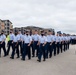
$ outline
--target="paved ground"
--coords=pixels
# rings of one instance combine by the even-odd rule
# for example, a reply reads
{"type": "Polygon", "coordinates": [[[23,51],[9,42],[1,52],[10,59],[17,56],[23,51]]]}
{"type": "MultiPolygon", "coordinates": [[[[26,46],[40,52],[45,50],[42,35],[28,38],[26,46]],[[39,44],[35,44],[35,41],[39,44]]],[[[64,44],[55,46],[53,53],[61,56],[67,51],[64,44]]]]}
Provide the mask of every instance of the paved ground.
{"type": "Polygon", "coordinates": [[[9,58],[10,56],[3,58],[5,57],[1,57],[0,60],[0,75],[76,75],[76,56],[75,51],[76,49],[75,44],[74,46],[70,46],[70,50],[67,51],[60,54],[55,57],[54,56],[50,59],[49,59],[45,62],[41,61],[43,62],[40,63],[36,61],[38,59],[36,58],[32,58],[32,60],[21,61],[20,59],[16,59],[16,58],[13,60],[12,60],[9,58]]]}

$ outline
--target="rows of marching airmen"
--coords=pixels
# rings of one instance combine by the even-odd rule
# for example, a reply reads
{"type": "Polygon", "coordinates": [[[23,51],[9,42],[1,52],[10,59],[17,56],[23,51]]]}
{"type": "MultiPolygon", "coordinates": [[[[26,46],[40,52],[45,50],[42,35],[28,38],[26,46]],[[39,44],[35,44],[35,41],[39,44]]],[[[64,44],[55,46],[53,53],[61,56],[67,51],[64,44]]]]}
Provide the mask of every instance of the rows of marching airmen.
{"type": "Polygon", "coordinates": [[[48,32],[44,32],[44,30],[41,31],[41,35],[40,33],[39,35],[37,30],[35,30],[34,34],[30,35],[30,33],[27,29],[23,35],[21,32],[22,31],[16,31],[14,34],[12,30],[11,30],[8,36],[9,38],[9,40],[7,44],[7,48],[6,45],[6,37],[3,30],[0,35],[0,58],[1,56],[1,52],[3,48],[4,53],[4,57],[8,56],[11,51],[10,51],[12,47],[11,59],[15,59],[14,58],[17,53],[17,58],[20,58],[21,56],[21,60],[25,61],[26,57],[27,56],[28,56],[28,60],[32,59],[30,58],[38,57],[38,60],[36,61],[41,62],[42,57],[43,55],[43,61],[46,61],[46,59],[51,58],[52,58],[53,53],[54,55],[55,56],[68,50],[69,50],[70,41],[72,40],[73,43],[75,43],[74,41],[76,40],[76,36],[71,36],[64,33],[62,34],[61,32],[57,32],[56,36],[55,33],[54,35],[52,31],[48,30],[48,32]]]}

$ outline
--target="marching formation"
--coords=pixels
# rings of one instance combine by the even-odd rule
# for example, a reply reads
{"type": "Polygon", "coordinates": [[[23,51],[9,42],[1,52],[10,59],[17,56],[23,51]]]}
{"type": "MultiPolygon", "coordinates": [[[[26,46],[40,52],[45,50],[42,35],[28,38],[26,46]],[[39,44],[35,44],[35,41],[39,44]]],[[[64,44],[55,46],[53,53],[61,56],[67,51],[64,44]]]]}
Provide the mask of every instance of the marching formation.
{"type": "Polygon", "coordinates": [[[21,60],[25,61],[26,57],[27,56],[28,56],[28,60],[29,60],[34,57],[38,57],[38,60],[36,61],[41,62],[42,58],[43,55],[43,61],[46,61],[46,59],[51,58],[53,53],[55,57],[57,55],[60,53],[63,53],[64,50],[64,52],[69,49],[69,47],[71,40],[76,40],[76,36],[75,35],[73,39],[73,36],[68,35],[64,33],[62,34],[61,32],[57,32],[56,36],[55,33],[54,35],[52,31],[48,30],[48,32],[44,32],[44,30],[41,31],[41,35],[40,33],[39,35],[37,30],[35,30],[34,34],[30,35],[30,32],[28,30],[24,32],[26,33],[22,34],[21,35],[21,31],[16,31],[14,34],[12,30],[11,30],[9,35],[7,36],[9,39],[7,45],[7,49],[6,46],[6,36],[5,36],[3,31],[1,32],[0,37],[0,58],[1,56],[1,49],[3,48],[4,53],[4,57],[8,56],[11,49],[9,48],[12,47],[12,50],[11,57],[9,58],[14,59],[14,57],[17,53],[17,58],[20,58],[21,56],[21,60]]]}

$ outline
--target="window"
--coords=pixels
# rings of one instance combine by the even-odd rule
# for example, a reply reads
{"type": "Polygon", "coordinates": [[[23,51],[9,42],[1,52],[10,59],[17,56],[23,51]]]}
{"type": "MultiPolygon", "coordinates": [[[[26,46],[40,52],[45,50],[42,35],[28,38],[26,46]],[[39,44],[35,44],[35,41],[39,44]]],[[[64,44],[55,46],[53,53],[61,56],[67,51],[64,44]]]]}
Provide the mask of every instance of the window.
{"type": "Polygon", "coordinates": [[[7,27],[7,30],[9,30],[9,27],[7,27]]]}
{"type": "Polygon", "coordinates": [[[5,28],[6,30],[6,27],[5,28]]]}
{"type": "Polygon", "coordinates": [[[9,31],[6,32],[9,34],[9,31]]]}
{"type": "Polygon", "coordinates": [[[6,34],[6,31],[5,32],[6,34]]]}
{"type": "Polygon", "coordinates": [[[9,26],[9,23],[6,25],[9,26]]]}

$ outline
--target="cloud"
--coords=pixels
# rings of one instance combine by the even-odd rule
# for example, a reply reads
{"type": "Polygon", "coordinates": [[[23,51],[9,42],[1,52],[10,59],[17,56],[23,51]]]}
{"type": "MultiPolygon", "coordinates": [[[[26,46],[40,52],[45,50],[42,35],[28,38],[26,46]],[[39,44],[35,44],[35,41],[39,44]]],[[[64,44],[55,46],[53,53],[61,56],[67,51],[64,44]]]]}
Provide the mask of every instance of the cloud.
{"type": "Polygon", "coordinates": [[[71,33],[76,33],[76,1],[74,0],[2,0],[0,3],[0,18],[3,19],[8,19],[13,23],[14,27],[28,26],[29,25],[38,26],[46,28],[52,28],[56,30],[57,32],[57,30],[61,30],[62,32],[71,33]]]}

